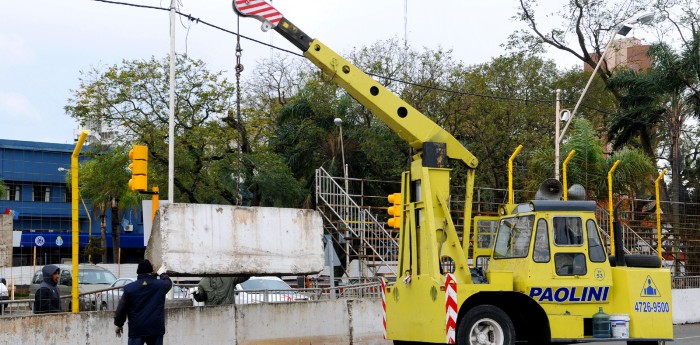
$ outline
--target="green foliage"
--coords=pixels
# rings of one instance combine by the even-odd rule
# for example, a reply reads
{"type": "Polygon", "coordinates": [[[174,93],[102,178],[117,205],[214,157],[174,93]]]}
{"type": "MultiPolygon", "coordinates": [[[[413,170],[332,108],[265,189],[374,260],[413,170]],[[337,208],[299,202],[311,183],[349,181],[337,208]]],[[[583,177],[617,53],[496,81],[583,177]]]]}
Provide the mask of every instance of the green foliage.
{"type": "Polygon", "coordinates": [[[96,236],[90,236],[88,244],[83,248],[83,256],[88,257],[88,262],[94,263],[95,259],[102,256],[106,252],[106,248],[102,247],[100,243],[100,237],[96,236]]]}
{"type": "Polygon", "coordinates": [[[279,207],[300,207],[305,197],[309,197],[309,192],[302,181],[296,180],[290,168],[280,156],[269,153],[257,154],[250,157],[256,167],[256,173],[252,179],[250,184],[260,191],[262,197],[259,204],[262,206],[279,207]]]}
{"type": "MultiPolygon", "coordinates": [[[[207,70],[203,62],[178,54],[176,71],[175,154],[175,202],[212,202],[237,203],[237,191],[231,177],[243,175],[241,166],[232,163],[238,161],[238,147],[247,141],[237,119],[233,115],[235,87],[223,77],[223,72],[213,73],[207,70]]],[[[170,195],[167,189],[168,153],[168,130],[169,104],[168,59],[158,60],[152,58],[148,60],[123,61],[121,65],[116,65],[102,69],[94,69],[83,75],[79,89],[73,91],[73,96],[65,108],[67,113],[82,123],[94,123],[110,125],[121,130],[114,143],[128,148],[135,142],[149,146],[150,155],[149,166],[153,168],[148,184],[160,186],[161,195],[170,195]]]]}
{"type": "MultiPolygon", "coordinates": [[[[613,175],[613,186],[615,194],[634,195],[638,193],[648,193],[656,173],[654,162],[639,150],[626,148],[606,157],[603,151],[603,144],[597,135],[590,122],[585,119],[579,118],[574,120],[570,135],[562,145],[562,161],[571,150],[575,150],[576,152],[567,166],[567,181],[569,187],[574,184],[581,184],[586,189],[588,199],[606,199],[608,194],[607,174],[612,167],[615,161],[620,160],[620,164],[613,175]]],[[[553,168],[553,150],[549,149],[537,150],[528,161],[528,179],[526,185],[527,190],[537,190],[540,183],[550,176],[553,168]]]]}

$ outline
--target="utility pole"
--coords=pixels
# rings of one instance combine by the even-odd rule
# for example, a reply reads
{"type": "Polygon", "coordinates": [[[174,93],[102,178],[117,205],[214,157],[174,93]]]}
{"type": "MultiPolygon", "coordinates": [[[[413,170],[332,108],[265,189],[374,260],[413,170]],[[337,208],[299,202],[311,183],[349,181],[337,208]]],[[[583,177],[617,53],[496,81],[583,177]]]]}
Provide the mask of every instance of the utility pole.
{"type": "Polygon", "coordinates": [[[175,26],[176,4],[176,0],[171,0],[170,7],[170,44],[169,79],[169,141],[168,170],[168,199],[170,203],[174,203],[174,161],[175,157],[174,148],[174,140],[175,142],[174,129],[175,103],[175,58],[175,26]]]}

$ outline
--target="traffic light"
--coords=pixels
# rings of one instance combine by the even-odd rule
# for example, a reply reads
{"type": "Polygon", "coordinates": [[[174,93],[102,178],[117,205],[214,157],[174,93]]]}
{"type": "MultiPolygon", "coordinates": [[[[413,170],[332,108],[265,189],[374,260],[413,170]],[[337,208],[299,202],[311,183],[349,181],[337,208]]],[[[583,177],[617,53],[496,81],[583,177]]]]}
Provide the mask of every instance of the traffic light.
{"type": "Polygon", "coordinates": [[[129,152],[129,158],[132,162],[129,166],[132,172],[132,177],[129,182],[129,188],[133,191],[139,191],[143,192],[148,190],[147,183],[148,167],[147,169],[148,157],[148,147],[144,145],[134,145],[133,148],[129,152]]]}
{"type": "Polygon", "coordinates": [[[388,196],[388,201],[394,205],[390,206],[387,211],[390,216],[388,221],[388,225],[393,228],[400,228],[401,224],[402,204],[402,197],[401,193],[393,193],[388,196]]]}

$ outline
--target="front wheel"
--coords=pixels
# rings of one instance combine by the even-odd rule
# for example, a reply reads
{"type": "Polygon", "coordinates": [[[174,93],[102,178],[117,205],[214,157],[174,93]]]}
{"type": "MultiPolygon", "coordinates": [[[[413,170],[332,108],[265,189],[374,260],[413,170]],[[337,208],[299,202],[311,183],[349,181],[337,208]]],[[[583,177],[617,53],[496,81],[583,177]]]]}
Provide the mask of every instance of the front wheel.
{"type": "Polygon", "coordinates": [[[492,305],[484,305],[471,308],[460,322],[457,332],[457,345],[514,345],[515,339],[515,332],[513,324],[509,317],[499,308],[492,305]]]}

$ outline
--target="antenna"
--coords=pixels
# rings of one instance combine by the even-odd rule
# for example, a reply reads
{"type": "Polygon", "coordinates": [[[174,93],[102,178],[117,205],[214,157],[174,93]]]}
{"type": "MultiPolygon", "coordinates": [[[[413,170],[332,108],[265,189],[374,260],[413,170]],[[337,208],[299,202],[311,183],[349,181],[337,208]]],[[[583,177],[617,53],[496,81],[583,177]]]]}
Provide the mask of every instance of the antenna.
{"type": "Polygon", "coordinates": [[[408,44],[407,37],[407,20],[408,22],[407,15],[407,0],[404,0],[404,44],[405,48],[406,48],[408,44]]]}

